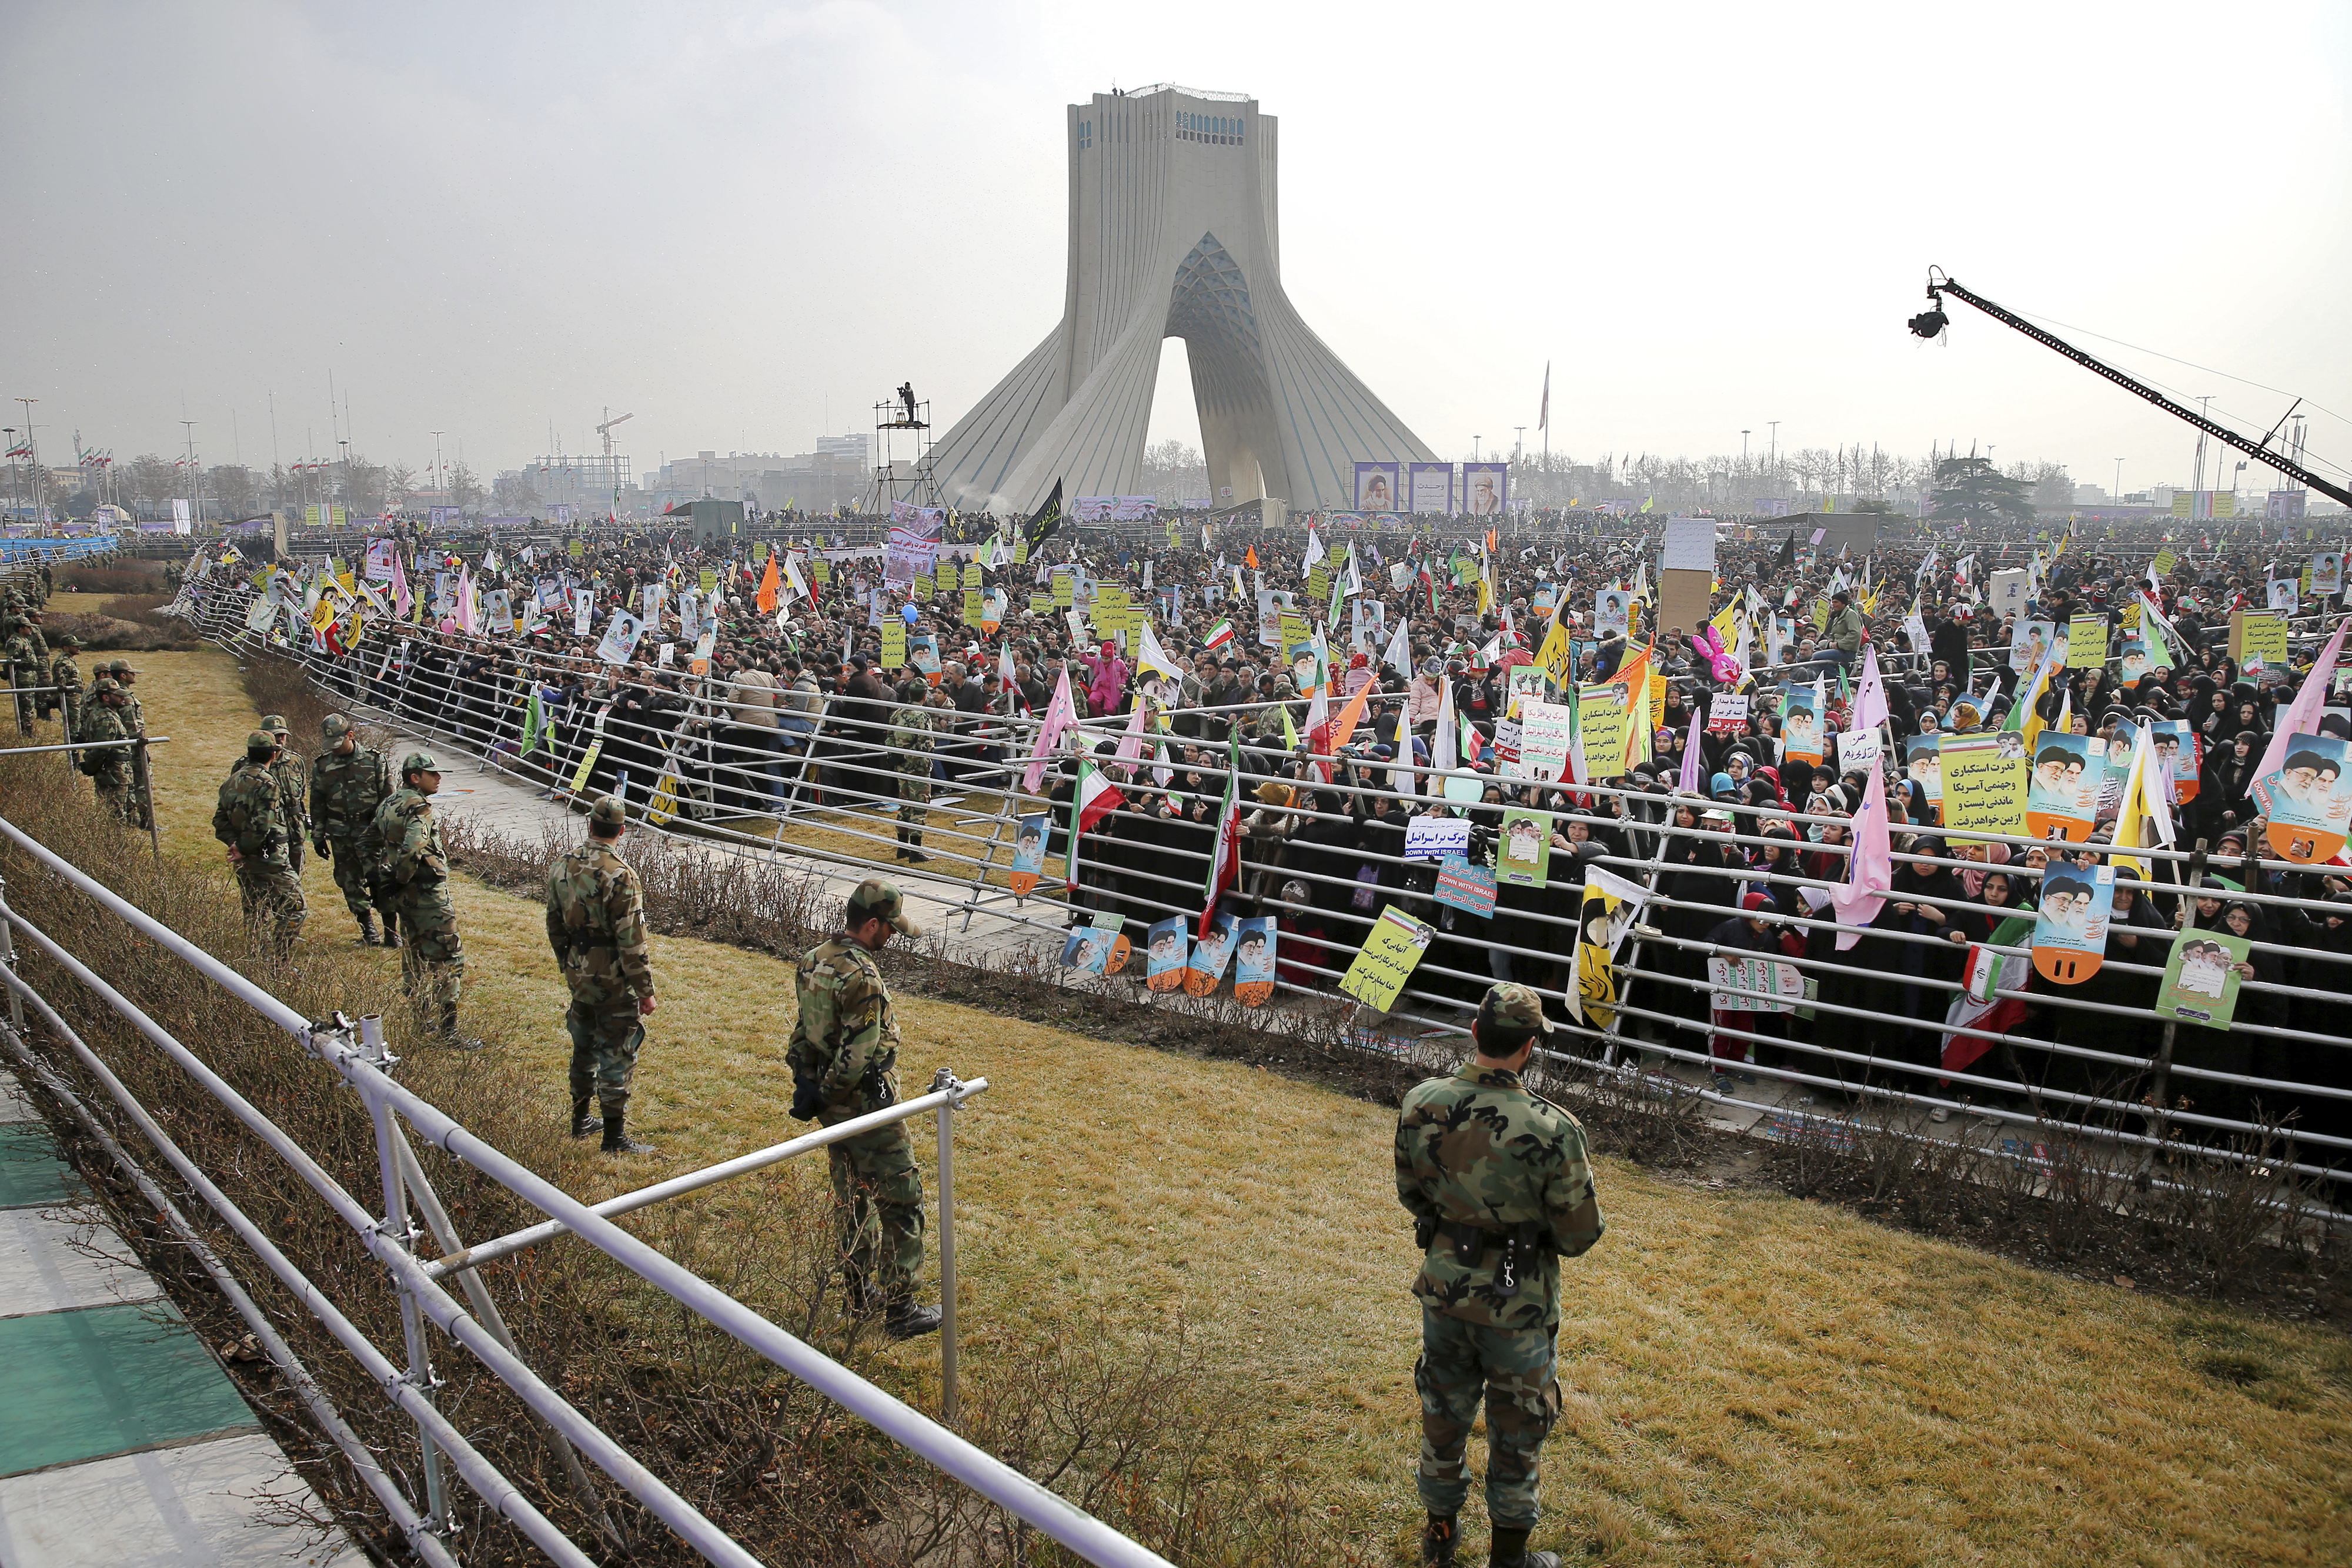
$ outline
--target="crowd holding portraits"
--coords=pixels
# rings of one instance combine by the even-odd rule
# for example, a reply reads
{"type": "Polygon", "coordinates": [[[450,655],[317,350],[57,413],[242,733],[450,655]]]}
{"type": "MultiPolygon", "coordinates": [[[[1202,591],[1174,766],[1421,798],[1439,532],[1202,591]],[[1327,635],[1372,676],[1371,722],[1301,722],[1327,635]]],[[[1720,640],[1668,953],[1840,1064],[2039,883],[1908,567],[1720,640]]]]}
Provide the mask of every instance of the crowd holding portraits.
{"type": "MultiPolygon", "coordinates": [[[[1330,990],[1390,906],[1430,931],[1406,1002],[1442,1015],[1506,978],[1538,989],[1580,1050],[1685,1048],[1732,1078],[1774,1071],[1822,1095],[1899,1083],[1948,1103],[2017,1109],[2115,1088],[2118,1061],[2154,1061],[2160,970],[2203,903],[2168,856],[2099,893],[2143,731],[2177,846],[2209,845],[2203,873],[2252,943],[2225,1047],[2204,1054],[2285,1082],[2347,1083],[2347,882],[2326,846],[2347,826],[2342,701],[2291,711],[2335,604],[2304,594],[2284,661],[2250,674],[2227,652],[2232,614],[2264,605],[2276,540],[2163,538],[2160,525],[2040,540],[1989,526],[1888,528],[1864,551],[1811,549],[1811,526],[1725,525],[1703,626],[1660,625],[1655,524],[1478,508],[1476,474],[1462,517],[1443,523],[1371,509],[1274,528],[1200,517],[1062,525],[1032,538],[1023,518],[947,520],[929,595],[886,582],[880,531],[786,515],[751,538],[702,545],[661,528],[457,544],[405,526],[391,537],[397,578],[341,607],[358,640],[339,653],[266,614],[263,632],[353,699],[635,805],[674,771],[684,810],[718,821],[887,803],[912,821],[939,790],[1011,799],[1004,834],[1024,918],[1076,921],[1073,964],[1109,971],[1122,939],[1145,946],[1144,981],[1169,989],[1330,990]],[[1942,1059],[1971,952],[2015,916],[2040,916],[2048,873],[2094,888],[2049,914],[2097,934],[2098,971],[2065,990],[2035,973],[2022,1015],[1960,1072],[1942,1059]],[[1842,925],[1827,896],[1843,880],[1872,775],[1882,791],[1895,875],[1879,905],[1842,925]],[[1727,946],[1801,975],[1811,993],[1789,1012],[1711,1008],[1707,948],[1727,946]],[[1440,899],[1441,858],[1408,855],[1406,841],[1433,818],[1453,826],[1463,868],[1492,878],[1492,901],[1440,899]],[[1079,749],[1119,796],[1098,819],[1077,810],[1079,749]],[[2057,628],[2101,623],[2107,659],[2070,667],[2057,628]],[[992,627],[966,622],[966,570],[1002,610],[992,627]],[[1060,705],[1071,723],[1031,767],[1037,727],[1060,705]],[[1994,612],[1993,573],[2017,573],[2016,607],[1994,612]],[[1232,798],[1233,875],[1213,878],[1232,798]],[[1735,685],[1714,652],[1747,647],[1735,685]],[[1860,627],[1843,641],[1832,581],[1860,627]]],[[[248,562],[191,575],[190,598],[236,635],[257,592],[248,562]]],[[[2340,1101],[2314,1094],[2293,1107],[2314,1134],[2347,1129],[2340,1101]]],[[[960,853],[938,827],[904,859],[960,853]]],[[[2209,981],[2201,949],[2184,985],[2209,981]]]]}

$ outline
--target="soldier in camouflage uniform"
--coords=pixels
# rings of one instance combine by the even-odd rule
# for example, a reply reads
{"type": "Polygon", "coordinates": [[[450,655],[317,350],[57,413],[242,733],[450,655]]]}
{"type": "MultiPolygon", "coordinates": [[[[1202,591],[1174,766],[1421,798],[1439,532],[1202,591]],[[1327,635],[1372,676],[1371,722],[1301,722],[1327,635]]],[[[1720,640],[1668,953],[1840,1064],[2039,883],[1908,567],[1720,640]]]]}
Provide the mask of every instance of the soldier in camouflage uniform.
{"type": "Polygon", "coordinates": [[[588,841],[551,866],[546,894],[546,935],[572,998],[564,1021],[573,1047],[570,1071],[573,1137],[589,1137],[600,1124],[588,1114],[592,1097],[599,1107],[604,1154],[651,1154],[658,1151],[626,1135],[625,1118],[634,1071],[646,1031],[641,1020],[656,1011],[655,986],[647,953],[641,883],[617,849],[627,821],[620,801],[607,795],[599,799],[589,813],[588,841]]]}
{"type": "Polygon", "coordinates": [[[46,649],[37,646],[37,635],[30,614],[20,606],[13,588],[0,595],[0,660],[5,660],[9,685],[16,694],[13,698],[16,722],[21,735],[31,736],[37,700],[30,692],[43,684],[47,667],[46,649]]]}
{"type": "Polygon", "coordinates": [[[1423,1308],[1423,1352],[1414,1370],[1423,1416],[1417,1486],[1428,1514],[1423,1540],[1423,1564],[1443,1568],[1454,1563],[1458,1512],[1469,1490],[1466,1445],[1483,1398],[1488,1424],[1489,1466],[1486,1486],[1493,1568],[1559,1568],[1556,1554],[1527,1549],[1537,1521],[1539,1450],[1560,1409],[1555,1359],[1560,1294],[1558,1259],[1585,1253],[1604,1231],[1580,1126],[1572,1116],[1526,1091],[1520,1078],[1538,1039],[1552,1030],[1535,990],[1504,983],[1489,988],[1473,1025],[1473,1055],[1452,1076],[1423,1082],[1402,1102],[1394,1139],[1398,1197],[1412,1215],[1425,1260],[1412,1289],[1423,1308]]]}
{"type": "MultiPolygon", "coordinates": [[[[874,956],[896,933],[920,936],[895,883],[869,878],[849,895],[843,928],[800,958],[795,974],[800,1015],[786,1054],[795,1084],[792,1116],[830,1126],[896,1103],[896,1053],[901,1041],[887,985],[874,956]]],[[[914,1281],[923,1258],[923,1188],[903,1124],[895,1124],[828,1145],[832,1181],[843,1223],[845,1271],[851,1300],[862,1308],[884,1307],[887,1332],[900,1340],[937,1331],[941,1312],[913,1301],[914,1281]]]]}
{"type": "MultiPolygon", "coordinates": [[[[98,802],[131,826],[139,825],[130,748],[122,746],[74,753],[79,770],[95,781],[98,802]]],[[[110,677],[100,675],[93,685],[94,696],[83,711],[73,738],[78,742],[90,743],[130,739],[123,719],[127,708],[124,695],[110,677]]]]}
{"type": "Polygon", "coordinates": [[[59,714],[64,736],[69,740],[77,735],[82,709],[80,673],[75,656],[81,645],[79,640],[70,633],[60,637],[57,645],[58,650],[51,662],[49,685],[59,689],[47,699],[59,714]]]}
{"type": "Polygon", "coordinates": [[[898,790],[899,800],[897,857],[921,863],[932,858],[921,847],[932,783],[933,748],[940,722],[937,709],[948,705],[945,694],[932,687],[919,700],[909,702],[891,711],[886,742],[892,748],[891,764],[898,773],[898,790]]]}
{"type": "Polygon", "coordinates": [[[266,921],[270,952],[281,961],[288,956],[308,915],[299,880],[291,869],[287,851],[293,826],[285,812],[283,796],[272,768],[281,752],[275,734],[258,729],[248,736],[245,758],[220,788],[213,825],[215,838],[227,846],[227,857],[236,875],[246,918],[257,934],[266,921]]]}
{"type": "Polygon", "coordinates": [[[431,800],[442,778],[432,755],[420,751],[404,756],[400,770],[403,788],[380,805],[374,825],[401,928],[404,983],[426,1028],[435,1030],[442,1043],[463,1051],[482,1049],[482,1040],[459,1034],[457,1026],[465,959],[446,885],[447,863],[431,800]]]}
{"type": "Polygon", "coordinates": [[[331,859],[333,879],[360,926],[363,945],[399,946],[397,916],[389,886],[381,873],[382,851],[373,833],[378,809],[395,790],[389,766],[381,753],[359,746],[353,724],[346,715],[329,715],[321,724],[326,747],[312,763],[309,791],[310,844],[320,858],[331,859]],[[380,938],[376,921],[379,911],[384,922],[380,938]]]}
{"type": "MultiPolygon", "coordinates": [[[[138,673],[125,660],[119,658],[98,666],[96,674],[113,679],[121,697],[121,719],[125,734],[134,738],[143,733],[143,710],[133,688],[138,673]]],[[[126,820],[142,830],[152,825],[152,777],[147,776],[134,757],[128,769],[129,781],[124,797],[130,814],[126,820]]]]}
{"type": "Polygon", "coordinates": [[[290,747],[290,726],[282,715],[268,715],[258,727],[278,737],[280,755],[272,765],[272,773],[279,787],[289,821],[292,824],[289,852],[289,862],[299,879],[304,869],[304,841],[310,832],[307,768],[302,758],[290,747]]]}

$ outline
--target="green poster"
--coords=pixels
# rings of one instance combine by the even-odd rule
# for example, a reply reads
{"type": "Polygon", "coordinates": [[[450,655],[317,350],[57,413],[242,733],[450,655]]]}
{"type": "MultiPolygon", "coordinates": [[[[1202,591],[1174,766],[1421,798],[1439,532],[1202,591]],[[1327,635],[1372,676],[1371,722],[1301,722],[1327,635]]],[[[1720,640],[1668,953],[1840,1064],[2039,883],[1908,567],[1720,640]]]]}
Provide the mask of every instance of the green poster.
{"type": "Polygon", "coordinates": [[[1548,885],[1549,858],[1551,852],[1552,820],[1550,814],[1524,808],[1509,808],[1504,811],[1500,843],[1496,866],[1497,880],[1503,884],[1540,889],[1548,885]]]}
{"type": "Polygon", "coordinates": [[[2189,929],[2177,934],[2155,1004],[2158,1014],[2221,1030],[2230,1029],[2242,981],[2252,973],[2249,957],[2251,940],[2224,931],[2189,929]]]}

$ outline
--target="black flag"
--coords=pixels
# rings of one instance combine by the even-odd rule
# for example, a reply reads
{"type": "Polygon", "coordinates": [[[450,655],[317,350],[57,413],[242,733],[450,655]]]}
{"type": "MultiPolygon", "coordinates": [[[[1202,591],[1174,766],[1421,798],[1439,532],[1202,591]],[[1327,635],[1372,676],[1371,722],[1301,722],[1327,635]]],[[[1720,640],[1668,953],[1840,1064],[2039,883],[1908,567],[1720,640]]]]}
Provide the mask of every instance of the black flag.
{"type": "Polygon", "coordinates": [[[1024,536],[1033,551],[1058,530],[1062,518],[1061,508],[1063,483],[1058,477],[1048,495],[1035,513],[1031,516],[1024,525],[1024,536]]]}
{"type": "Polygon", "coordinates": [[[1776,563],[1777,567],[1787,567],[1793,563],[1795,546],[1795,531],[1793,528],[1785,540],[1784,545],[1776,563]]]}

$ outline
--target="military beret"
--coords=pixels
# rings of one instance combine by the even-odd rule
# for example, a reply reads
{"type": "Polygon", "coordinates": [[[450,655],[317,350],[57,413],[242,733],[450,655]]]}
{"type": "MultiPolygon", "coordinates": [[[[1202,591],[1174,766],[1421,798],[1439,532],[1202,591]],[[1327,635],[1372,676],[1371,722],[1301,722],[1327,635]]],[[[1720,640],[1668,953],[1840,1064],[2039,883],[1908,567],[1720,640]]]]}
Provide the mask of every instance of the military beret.
{"type": "Polygon", "coordinates": [[[1554,1024],[1544,1014],[1541,998],[1533,988],[1514,982],[1491,986],[1482,1001],[1476,1018],[1481,1028],[1551,1032],[1554,1024]]]}
{"type": "Polygon", "coordinates": [[[257,729],[249,733],[246,745],[248,753],[268,753],[278,749],[280,744],[278,737],[267,729],[257,729]]]}
{"type": "Polygon", "coordinates": [[[437,762],[429,752],[420,750],[409,753],[402,760],[400,771],[404,778],[410,773],[421,771],[439,772],[437,762]]]}
{"type": "Polygon", "coordinates": [[[597,800],[588,814],[593,823],[608,828],[626,824],[625,810],[620,800],[611,795],[605,795],[597,800]]]}
{"type": "Polygon", "coordinates": [[[283,715],[269,715],[264,716],[260,723],[260,729],[283,737],[290,734],[290,727],[283,715]]]}
{"type": "Polygon", "coordinates": [[[860,883],[848,898],[848,919],[852,925],[861,925],[868,918],[880,918],[900,934],[919,937],[924,933],[907,913],[904,895],[895,883],[882,878],[869,878],[860,883]]]}
{"type": "Polygon", "coordinates": [[[322,735],[329,739],[336,739],[351,732],[354,727],[352,721],[349,716],[340,714],[331,714],[322,720],[321,727],[322,735]]]}

